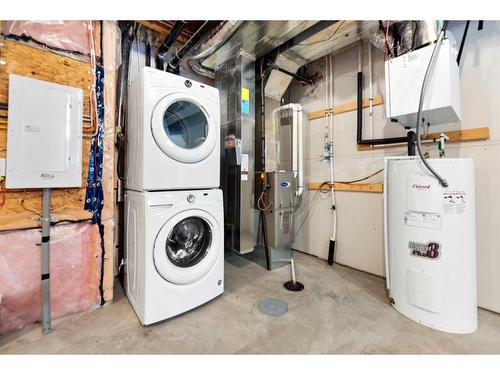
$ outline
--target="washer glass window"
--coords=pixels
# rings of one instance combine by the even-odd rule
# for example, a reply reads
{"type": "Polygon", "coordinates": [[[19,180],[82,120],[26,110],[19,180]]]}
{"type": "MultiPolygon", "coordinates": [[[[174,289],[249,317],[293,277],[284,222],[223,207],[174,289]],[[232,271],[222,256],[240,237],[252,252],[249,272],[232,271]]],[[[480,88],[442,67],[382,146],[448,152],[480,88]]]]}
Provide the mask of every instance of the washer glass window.
{"type": "Polygon", "coordinates": [[[212,240],[212,234],[210,226],[205,220],[199,217],[189,217],[182,220],[173,227],[166,240],[166,253],[170,261],[175,265],[181,267],[190,267],[195,265],[201,261],[206,255],[211,244],[212,240]]]}
{"type": "Polygon", "coordinates": [[[201,145],[206,139],[208,131],[208,122],[206,117],[202,110],[195,104],[189,101],[184,100],[180,100],[169,105],[164,114],[163,119],[163,127],[168,137],[177,145],[186,149],[192,149],[201,145]]]}

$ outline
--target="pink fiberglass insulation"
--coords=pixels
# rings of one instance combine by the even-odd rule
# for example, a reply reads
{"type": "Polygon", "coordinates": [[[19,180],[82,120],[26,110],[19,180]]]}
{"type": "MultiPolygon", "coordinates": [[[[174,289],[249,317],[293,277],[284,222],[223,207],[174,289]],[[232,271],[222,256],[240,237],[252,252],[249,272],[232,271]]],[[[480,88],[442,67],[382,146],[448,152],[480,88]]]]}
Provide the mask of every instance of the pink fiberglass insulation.
{"type": "Polygon", "coordinates": [[[11,34],[19,36],[26,35],[41,43],[48,45],[46,46],[77,52],[88,55],[90,50],[89,41],[88,21],[2,21],[2,33],[7,35],[11,34]]]}
{"type": "MultiPolygon", "coordinates": [[[[66,225],[59,225],[51,228],[50,247],[50,259],[51,315],[52,319],[69,314],[87,310],[97,305],[100,300],[99,288],[101,247],[97,225],[85,223],[66,225]]],[[[41,247],[36,244],[40,243],[40,231],[36,229],[0,233],[0,334],[17,329],[21,329],[24,325],[41,320],[41,247]]]]}

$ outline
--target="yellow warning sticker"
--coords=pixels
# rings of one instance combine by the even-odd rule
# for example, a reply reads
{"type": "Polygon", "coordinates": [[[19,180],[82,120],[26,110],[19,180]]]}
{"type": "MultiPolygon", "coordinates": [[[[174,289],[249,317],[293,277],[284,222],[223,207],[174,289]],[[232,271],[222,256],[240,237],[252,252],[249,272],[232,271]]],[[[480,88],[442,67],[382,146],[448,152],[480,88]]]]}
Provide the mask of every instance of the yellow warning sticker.
{"type": "Polygon", "coordinates": [[[244,101],[249,101],[250,97],[250,92],[248,88],[242,87],[241,92],[241,100],[244,101]]]}

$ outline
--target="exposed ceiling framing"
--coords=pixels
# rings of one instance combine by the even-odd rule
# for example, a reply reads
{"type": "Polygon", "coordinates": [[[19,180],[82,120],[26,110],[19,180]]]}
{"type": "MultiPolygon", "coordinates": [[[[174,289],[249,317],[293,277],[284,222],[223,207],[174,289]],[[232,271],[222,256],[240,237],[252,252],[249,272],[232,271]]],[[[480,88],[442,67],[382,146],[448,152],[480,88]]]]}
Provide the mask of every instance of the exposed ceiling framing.
{"type": "MultiPolygon", "coordinates": [[[[136,22],[141,25],[156,32],[157,36],[155,45],[158,47],[166,38],[170,34],[171,30],[174,25],[176,21],[169,21],[147,20],[141,20],[136,22]]],[[[178,43],[185,43],[196,31],[203,23],[205,21],[189,21],[187,25],[186,25],[177,39],[178,43]]],[[[218,21],[215,21],[214,24],[218,23],[218,21]]]]}

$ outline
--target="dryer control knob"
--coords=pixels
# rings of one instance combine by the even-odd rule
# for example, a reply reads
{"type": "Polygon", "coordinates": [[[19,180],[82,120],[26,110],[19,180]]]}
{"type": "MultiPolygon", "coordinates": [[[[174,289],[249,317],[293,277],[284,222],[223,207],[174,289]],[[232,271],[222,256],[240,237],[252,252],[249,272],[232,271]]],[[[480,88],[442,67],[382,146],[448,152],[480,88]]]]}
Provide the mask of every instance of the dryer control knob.
{"type": "Polygon", "coordinates": [[[193,194],[189,194],[187,197],[187,201],[191,203],[193,203],[195,200],[195,195],[193,194]]]}

